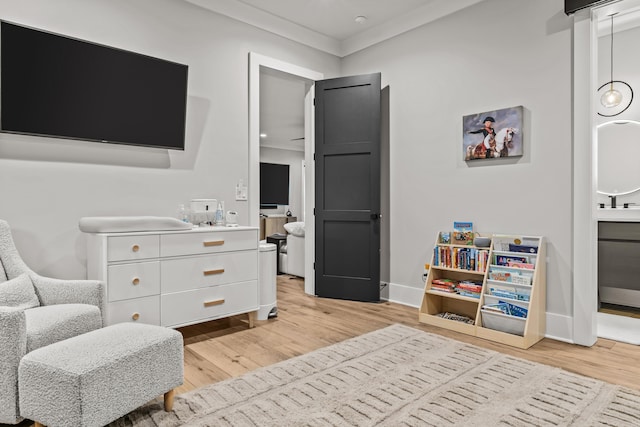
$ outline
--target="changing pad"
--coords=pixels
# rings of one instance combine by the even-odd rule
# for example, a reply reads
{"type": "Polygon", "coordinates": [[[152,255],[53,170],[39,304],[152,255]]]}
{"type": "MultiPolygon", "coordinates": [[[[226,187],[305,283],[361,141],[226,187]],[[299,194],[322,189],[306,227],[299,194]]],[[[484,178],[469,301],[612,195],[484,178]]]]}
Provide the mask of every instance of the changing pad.
{"type": "Polygon", "coordinates": [[[82,217],[79,222],[79,227],[81,231],[88,233],[125,232],[152,231],[162,231],[191,229],[193,225],[171,217],[141,216],[105,216],[101,217],[82,217]]]}

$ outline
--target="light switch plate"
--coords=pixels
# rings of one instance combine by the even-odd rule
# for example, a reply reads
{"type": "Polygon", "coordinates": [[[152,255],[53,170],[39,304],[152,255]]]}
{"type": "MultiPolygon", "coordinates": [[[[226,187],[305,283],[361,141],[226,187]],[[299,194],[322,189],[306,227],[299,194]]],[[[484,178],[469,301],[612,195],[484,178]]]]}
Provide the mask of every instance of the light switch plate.
{"type": "Polygon", "coordinates": [[[237,185],[236,188],[236,201],[245,201],[248,199],[247,192],[247,187],[243,185],[237,185]]]}

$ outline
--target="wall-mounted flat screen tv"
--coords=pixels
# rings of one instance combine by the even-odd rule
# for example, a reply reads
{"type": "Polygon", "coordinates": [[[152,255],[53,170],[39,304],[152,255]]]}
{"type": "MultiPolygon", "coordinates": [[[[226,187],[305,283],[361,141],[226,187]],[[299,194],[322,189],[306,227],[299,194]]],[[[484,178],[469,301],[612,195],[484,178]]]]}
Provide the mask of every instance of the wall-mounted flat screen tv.
{"type": "Polygon", "coordinates": [[[280,206],[289,204],[289,164],[280,164],[266,163],[260,162],[260,209],[274,209],[280,206]]]}
{"type": "Polygon", "coordinates": [[[188,66],[136,53],[72,38],[3,21],[0,25],[0,131],[4,132],[184,150],[185,136],[188,66]]]}

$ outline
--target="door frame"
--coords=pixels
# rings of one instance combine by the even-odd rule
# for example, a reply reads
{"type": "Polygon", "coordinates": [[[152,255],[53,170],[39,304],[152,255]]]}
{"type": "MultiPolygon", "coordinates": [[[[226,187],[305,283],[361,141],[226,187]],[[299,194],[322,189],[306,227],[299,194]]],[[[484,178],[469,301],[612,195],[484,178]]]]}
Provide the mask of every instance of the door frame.
{"type": "MultiPolygon", "coordinates": [[[[248,190],[248,206],[249,226],[259,227],[259,197],[260,129],[260,68],[264,67],[287,73],[308,80],[315,81],[324,79],[323,73],[295,65],[253,52],[249,52],[249,109],[248,190]]],[[[305,293],[315,295],[314,277],[307,272],[313,271],[313,263],[315,259],[315,237],[312,228],[307,225],[305,235],[305,293]]],[[[312,134],[313,119],[305,112],[305,158],[307,166],[305,170],[305,186],[314,188],[315,183],[313,161],[309,161],[313,156],[314,145],[308,136],[312,134]]],[[[304,190],[305,224],[314,224],[313,210],[315,206],[314,196],[313,192],[304,190]]],[[[306,103],[313,103],[313,97],[305,97],[306,103]]],[[[305,105],[305,110],[313,111],[313,106],[305,105]]]]}
{"type": "Polygon", "coordinates": [[[596,177],[594,157],[597,137],[594,119],[596,96],[597,44],[595,23],[592,8],[576,12],[574,16],[573,30],[574,34],[573,47],[574,61],[573,74],[573,251],[572,261],[573,281],[573,309],[572,342],[579,345],[592,346],[597,339],[597,224],[595,217],[595,206],[596,177]]]}

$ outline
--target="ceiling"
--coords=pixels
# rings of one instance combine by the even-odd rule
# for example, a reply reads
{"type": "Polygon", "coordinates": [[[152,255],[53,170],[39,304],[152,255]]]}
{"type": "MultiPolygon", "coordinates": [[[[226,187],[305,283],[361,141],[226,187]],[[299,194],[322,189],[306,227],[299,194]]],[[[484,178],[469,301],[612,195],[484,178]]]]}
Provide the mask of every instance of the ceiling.
{"type": "Polygon", "coordinates": [[[262,67],[260,74],[260,129],[261,135],[260,146],[265,147],[300,151],[304,151],[304,122],[304,98],[310,84],[302,79],[280,71],[262,67]]]}
{"type": "MultiPolygon", "coordinates": [[[[483,0],[184,0],[204,8],[339,57],[346,56],[477,3],[483,0]],[[363,22],[355,22],[358,16],[367,17],[363,22]]],[[[308,83],[288,74],[263,68],[260,79],[260,132],[267,135],[261,139],[261,147],[266,147],[304,151],[304,98],[308,83]]]]}
{"type": "Polygon", "coordinates": [[[185,0],[199,6],[337,56],[343,57],[477,3],[483,0],[185,0]],[[362,15],[368,18],[362,23],[356,23],[355,18],[362,15]]]}

